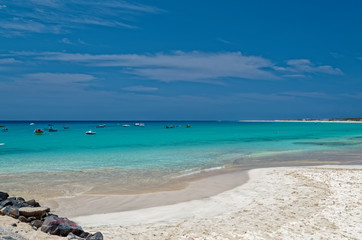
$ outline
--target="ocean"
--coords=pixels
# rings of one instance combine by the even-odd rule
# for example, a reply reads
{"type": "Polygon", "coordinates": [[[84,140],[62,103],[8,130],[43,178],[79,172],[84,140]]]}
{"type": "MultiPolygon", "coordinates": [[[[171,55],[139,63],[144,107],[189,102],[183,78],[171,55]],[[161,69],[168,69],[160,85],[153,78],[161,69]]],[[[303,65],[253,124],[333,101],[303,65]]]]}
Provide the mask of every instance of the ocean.
{"type": "Polygon", "coordinates": [[[82,192],[92,189],[107,189],[107,183],[111,185],[109,192],[117,188],[130,193],[134,189],[145,191],[162,186],[175,179],[221,170],[277,166],[350,163],[360,163],[362,140],[362,124],[354,123],[277,122],[254,122],[218,121],[194,122],[190,121],[144,122],[144,127],[138,126],[132,121],[102,121],[62,122],[58,121],[36,122],[32,126],[30,121],[7,122],[3,121],[0,124],[9,130],[5,132],[0,131],[0,187],[7,189],[14,188],[14,184],[3,179],[11,179],[22,184],[22,189],[26,188],[30,180],[36,185],[45,181],[56,182],[61,186],[72,181],[78,182],[80,188],[91,180],[94,184],[99,183],[97,187],[93,185],[78,191],[82,192]],[[45,130],[41,136],[33,134],[36,127],[45,130]],[[58,131],[48,133],[49,124],[58,131]],[[88,130],[96,131],[96,135],[85,135],[88,130]],[[105,124],[105,128],[95,128],[101,124],[105,124]],[[174,128],[164,128],[173,124],[174,128]],[[69,125],[69,130],[63,127],[69,125]],[[125,123],[130,127],[124,127],[125,123]]]}

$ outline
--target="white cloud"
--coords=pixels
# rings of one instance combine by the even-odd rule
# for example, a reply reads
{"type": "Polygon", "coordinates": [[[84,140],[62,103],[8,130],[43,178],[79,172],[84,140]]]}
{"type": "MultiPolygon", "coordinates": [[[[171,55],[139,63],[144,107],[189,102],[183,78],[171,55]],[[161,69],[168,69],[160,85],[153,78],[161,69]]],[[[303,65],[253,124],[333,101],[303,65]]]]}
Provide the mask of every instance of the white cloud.
{"type": "Polygon", "coordinates": [[[231,42],[222,38],[217,38],[218,41],[229,45],[232,44],[231,42]]]}
{"type": "Polygon", "coordinates": [[[154,87],[138,86],[128,86],[130,87],[125,87],[121,89],[132,92],[153,92],[158,90],[158,88],[154,87]]]}
{"type": "Polygon", "coordinates": [[[75,44],[68,39],[68,38],[63,38],[59,41],[65,44],[71,45],[75,44]]]}
{"type": "Polygon", "coordinates": [[[140,77],[144,79],[156,80],[166,82],[181,81],[200,82],[218,84],[223,83],[223,79],[228,79],[232,78],[239,79],[266,80],[278,80],[288,78],[300,78],[311,77],[312,74],[330,74],[339,75],[343,74],[341,70],[328,65],[316,66],[308,59],[287,60],[287,66],[277,66],[271,60],[258,56],[246,56],[239,52],[208,53],[195,51],[189,52],[176,51],[171,53],[143,54],[88,54],[57,52],[19,52],[6,55],[14,57],[24,57],[33,58],[34,61],[54,61],[79,64],[88,67],[111,67],[122,73],[140,77]]]}
{"type": "Polygon", "coordinates": [[[57,0],[34,0],[28,1],[12,0],[7,6],[1,5],[0,9],[3,9],[3,16],[0,21],[0,28],[9,32],[0,31],[9,36],[18,35],[22,35],[26,33],[66,33],[73,29],[93,25],[122,28],[136,28],[133,23],[131,16],[139,15],[141,13],[154,14],[163,11],[155,7],[123,1],[106,0],[100,1],[69,0],[65,1],[57,0]]]}
{"type": "Polygon", "coordinates": [[[332,68],[334,67],[328,65],[316,66],[309,60],[307,59],[295,59],[291,60],[288,60],[287,63],[290,67],[286,68],[287,71],[295,72],[299,72],[304,73],[302,72],[309,73],[322,73],[336,75],[343,75],[342,71],[338,68],[332,68]]]}
{"type": "Polygon", "coordinates": [[[147,78],[166,82],[177,81],[188,81],[209,82],[212,80],[223,78],[236,78],[253,79],[274,80],[280,78],[268,70],[272,70],[273,64],[270,60],[256,56],[245,56],[238,52],[212,53],[190,52],[183,52],[179,51],[171,54],[165,54],[161,53],[152,55],[126,54],[102,55],[80,54],[63,53],[59,52],[51,53],[43,53],[36,56],[38,59],[47,60],[73,62],[89,65],[103,67],[121,67],[125,72],[147,78]]]}
{"type": "Polygon", "coordinates": [[[29,74],[25,75],[25,78],[27,78],[40,82],[55,84],[60,84],[79,83],[84,83],[89,82],[95,79],[95,77],[91,75],[85,74],[64,73],[31,73],[33,74],[29,74]]]}
{"type": "Polygon", "coordinates": [[[0,58],[0,64],[9,64],[18,63],[21,62],[13,58],[0,58]]]}

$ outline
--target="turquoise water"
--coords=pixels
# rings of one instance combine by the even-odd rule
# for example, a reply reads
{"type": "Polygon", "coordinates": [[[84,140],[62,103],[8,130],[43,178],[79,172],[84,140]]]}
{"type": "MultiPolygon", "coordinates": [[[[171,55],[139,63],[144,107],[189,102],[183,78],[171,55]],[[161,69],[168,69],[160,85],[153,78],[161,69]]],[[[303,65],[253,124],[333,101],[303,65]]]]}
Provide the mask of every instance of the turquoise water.
{"type": "Polygon", "coordinates": [[[191,169],[209,169],[237,164],[251,166],[256,163],[267,166],[273,161],[285,161],[287,166],[291,161],[298,160],[308,155],[311,161],[325,161],[320,157],[311,157],[333,152],[354,152],[358,156],[362,143],[362,124],[346,123],[310,123],[274,122],[145,122],[145,127],[134,126],[134,122],[51,122],[59,132],[46,132],[40,136],[33,133],[35,128],[47,128],[49,122],[35,122],[34,126],[29,125],[30,122],[0,122],[8,128],[8,132],[0,132],[0,173],[14,173],[59,172],[71,170],[111,168],[118,168],[128,170],[158,170],[169,172],[183,173],[191,169]],[[96,131],[96,135],[85,135],[88,130],[96,131]],[[165,129],[164,126],[174,124],[175,128],[165,129]],[[106,124],[106,128],[95,128],[100,124],[106,124]],[[128,123],[131,127],[122,127],[128,123]],[[62,128],[69,125],[69,129],[62,128]],[[293,158],[293,154],[300,157],[293,158]],[[187,124],[192,126],[186,129],[187,124]],[[283,158],[284,154],[289,157],[283,158]]]}

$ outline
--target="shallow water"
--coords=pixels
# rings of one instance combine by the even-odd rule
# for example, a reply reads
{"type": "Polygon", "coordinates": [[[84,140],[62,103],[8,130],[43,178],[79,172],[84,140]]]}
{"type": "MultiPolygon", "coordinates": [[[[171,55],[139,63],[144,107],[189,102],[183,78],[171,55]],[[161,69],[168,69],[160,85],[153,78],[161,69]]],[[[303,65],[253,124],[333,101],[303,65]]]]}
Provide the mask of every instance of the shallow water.
{"type": "Polygon", "coordinates": [[[33,133],[35,128],[48,128],[48,122],[37,122],[32,126],[27,122],[1,122],[0,125],[4,125],[10,130],[0,133],[0,188],[10,190],[40,192],[44,189],[48,189],[48,197],[59,194],[64,195],[73,195],[85,192],[107,192],[128,193],[150,191],[164,188],[171,183],[175,186],[182,186],[180,182],[182,177],[229,169],[244,169],[258,167],[339,163],[351,163],[360,161],[362,141],[362,124],[346,123],[236,122],[145,122],[145,127],[134,126],[134,122],[51,122],[59,132],[46,132],[40,136],[33,133]],[[97,135],[84,135],[87,130],[94,130],[97,135]],[[174,124],[175,128],[164,129],[164,126],[174,124]],[[106,124],[105,128],[95,128],[100,124],[106,124]],[[122,127],[128,123],[131,127],[122,127]],[[188,123],[191,128],[185,128],[188,123]],[[69,125],[69,129],[62,128],[69,125]]]}

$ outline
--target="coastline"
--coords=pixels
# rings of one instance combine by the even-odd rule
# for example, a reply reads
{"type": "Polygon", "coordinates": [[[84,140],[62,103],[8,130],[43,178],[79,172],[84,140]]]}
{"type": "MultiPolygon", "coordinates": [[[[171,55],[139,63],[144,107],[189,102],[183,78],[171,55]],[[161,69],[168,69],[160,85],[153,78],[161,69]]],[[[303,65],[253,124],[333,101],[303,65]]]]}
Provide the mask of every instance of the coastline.
{"type": "MultiPolygon", "coordinates": [[[[310,238],[323,239],[357,239],[362,233],[362,219],[360,215],[362,211],[362,193],[360,189],[362,182],[362,165],[321,165],[317,166],[303,166],[258,168],[247,171],[248,179],[245,171],[237,171],[220,174],[193,181],[185,189],[181,190],[145,194],[136,198],[130,198],[121,203],[117,202],[121,196],[97,196],[85,195],[83,199],[79,198],[69,199],[72,204],[68,211],[75,211],[74,217],[65,215],[82,226],[85,231],[94,232],[101,231],[106,239],[216,239],[220,238],[233,239],[303,239],[310,238]],[[76,210],[83,204],[88,210],[85,215],[81,216],[84,212],[76,210]],[[113,208],[112,204],[125,204],[123,210],[113,208]],[[232,183],[227,190],[222,184],[232,179],[232,183]],[[152,200],[153,195],[153,202],[142,205],[145,201],[152,200]],[[165,200],[170,196],[178,201],[165,200]],[[176,199],[184,194],[184,199],[176,199]],[[109,207],[108,212],[102,206],[109,207]]],[[[10,226],[15,219],[0,216],[0,229],[19,234],[27,239],[60,239],[31,229],[27,225],[20,222],[16,228],[10,226]]]]}
{"type": "Polygon", "coordinates": [[[168,205],[114,213],[92,215],[72,218],[90,231],[102,231],[107,239],[164,239],[185,237],[186,239],[199,238],[203,239],[228,238],[259,239],[292,239],[317,238],[358,239],[362,232],[362,222],[360,214],[362,210],[360,187],[362,183],[362,165],[328,165],[330,166],[290,167],[268,168],[254,169],[249,171],[250,180],[244,184],[211,197],[168,205]]]}

